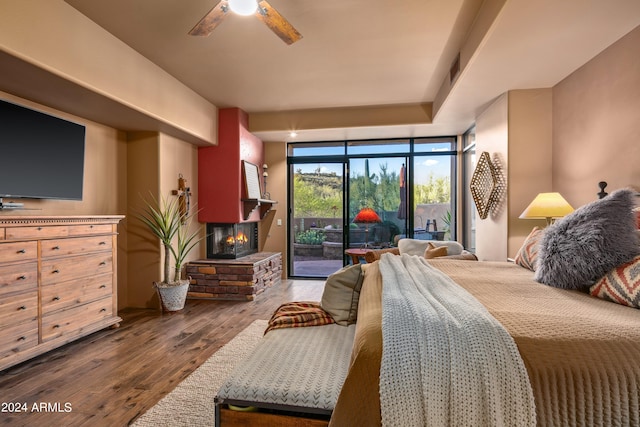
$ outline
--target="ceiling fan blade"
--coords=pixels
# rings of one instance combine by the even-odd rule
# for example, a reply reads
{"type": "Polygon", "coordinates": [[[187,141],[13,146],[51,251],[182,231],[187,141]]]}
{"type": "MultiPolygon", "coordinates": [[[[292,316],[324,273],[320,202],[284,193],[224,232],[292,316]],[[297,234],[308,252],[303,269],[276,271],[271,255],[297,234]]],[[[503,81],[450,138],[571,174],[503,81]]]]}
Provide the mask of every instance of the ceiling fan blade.
{"type": "Polygon", "coordinates": [[[227,0],[222,0],[208,12],[189,32],[189,35],[204,36],[208,36],[222,21],[226,15],[229,9],[227,0]]]}
{"type": "Polygon", "coordinates": [[[260,20],[264,23],[279,37],[286,43],[290,45],[302,38],[302,35],[278,12],[265,0],[258,1],[258,9],[255,14],[260,20]]]}

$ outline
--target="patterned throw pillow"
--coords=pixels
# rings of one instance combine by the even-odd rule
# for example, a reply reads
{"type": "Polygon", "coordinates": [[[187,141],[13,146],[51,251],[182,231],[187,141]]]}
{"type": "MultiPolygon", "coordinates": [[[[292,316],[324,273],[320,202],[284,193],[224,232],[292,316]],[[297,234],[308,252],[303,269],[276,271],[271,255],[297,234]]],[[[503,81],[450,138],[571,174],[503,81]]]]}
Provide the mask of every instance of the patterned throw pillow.
{"type": "Polygon", "coordinates": [[[539,241],[542,235],[543,230],[536,226],[533,229],[525,240],[522,246],[519,250],[514,259],[515,263],[532,271],[536,271],[536,265],[539,241]]]}
{"type": "Polygon", "coordinates": [[[608,273],[590,288],[590,294],[603,299],[636,308],[640,308],[640,255],[628,263],[622,265],[614,269],[608,273]]]}

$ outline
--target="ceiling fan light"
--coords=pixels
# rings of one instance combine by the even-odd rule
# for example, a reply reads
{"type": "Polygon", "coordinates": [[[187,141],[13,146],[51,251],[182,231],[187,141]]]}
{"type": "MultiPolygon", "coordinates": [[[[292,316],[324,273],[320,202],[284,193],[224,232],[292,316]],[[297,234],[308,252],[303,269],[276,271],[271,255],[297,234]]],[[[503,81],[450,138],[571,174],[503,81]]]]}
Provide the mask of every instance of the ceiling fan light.
{"type": "Polygon", "coordinates": [[[246,16],[254,14],[256,12],[258,5],[256,0],[229,0],[229,6],[232,11],[240,15],[246,16]]]}

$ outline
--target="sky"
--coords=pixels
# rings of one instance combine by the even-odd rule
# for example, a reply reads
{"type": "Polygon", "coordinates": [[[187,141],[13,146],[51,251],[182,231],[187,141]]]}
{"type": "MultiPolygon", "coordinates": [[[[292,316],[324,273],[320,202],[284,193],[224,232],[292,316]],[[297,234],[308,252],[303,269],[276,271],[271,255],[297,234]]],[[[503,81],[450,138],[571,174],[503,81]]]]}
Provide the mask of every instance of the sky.
{"type": "MultiPolygon", "coordinates": [[[[449,176],[451,169],[451,156],[430,156],[428,157],[415,157],[415,171],[414,175],[416,183],[426,182],[432,172],[435,177],[449,176]]],[[[389,174],[394,171],[399,174],[401,166],[405,158],[392,158],[373,158],[369,159],[369,170],[370,174],[379,174],[381,165],[387,164],[389,174]]],[[[322,173],[334,173],[338,176],[342,176],[342,164],[318,163],[314,164],[295,164],[294,170],[301,169],[303,173],[313,173],[319,166],[322,173]]],[[[364,159],[352,159],[350,164],[352,176],[357,175],[364,175],[364,159]]]]}
{"type": "MultiPolygon", "coordinates": [[[[426,156],[415,157],[415,165],[414,178],[416,183],[426,182],[432,173],[435,177],[451,176],[451,156],[428,156],[429,153],[450,150],[448,143],[431,143],[429,144],[416,144],[414,149],[423,151],[426,156]]],[[[391,150],[395,152],[409,152],[409,143],[392,145],[380,144],[348,145],[348,154],[386,154],[391,150]]],[[[381,165],[387,164],[389,174],[394,172],[399,173],[402,163],[405,162],[405,157],[387,157],[383,158],[369,158],[369,174],[379,174],[381,165]]],[[[295,164],[294,170],[301,169],[303,173],[313,173],[319,166],[323,173],[333,173],[342,177],[342,163],[315,163],[313,164],[295,164]]],[[[364,158],[350,159],[351,176],[358,175],[364,175],[364,158]]],[[[313,149],[315,154],[340,154],[340,147],[332,147],[319,150],[313,149]]],[[[311,154],[310,150],[307,154],[311,154]]]]}

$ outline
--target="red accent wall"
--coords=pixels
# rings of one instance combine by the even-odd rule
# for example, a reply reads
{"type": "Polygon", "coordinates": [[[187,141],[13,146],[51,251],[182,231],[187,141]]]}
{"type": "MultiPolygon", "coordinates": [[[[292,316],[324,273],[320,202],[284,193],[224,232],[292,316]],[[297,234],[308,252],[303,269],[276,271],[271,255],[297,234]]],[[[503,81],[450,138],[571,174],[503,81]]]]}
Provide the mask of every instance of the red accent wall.
{"type": "Polygon", "coordinates": [[[245,221],[243,217],[241,200],[245,195],[244,178],[242,172],[242,159],[257,165],[261,176],[264,159],[264,142],[248,131],[248,114],[238,108],[228,108],[218,110],[218,146],[202,147],[198,149],[198,186],[199,198],[198,203],[199,213],[198,218],[200,222],[231,223],[258,221],[260,215],[256,212],[252,213],[250,218],[245,221]]]}

